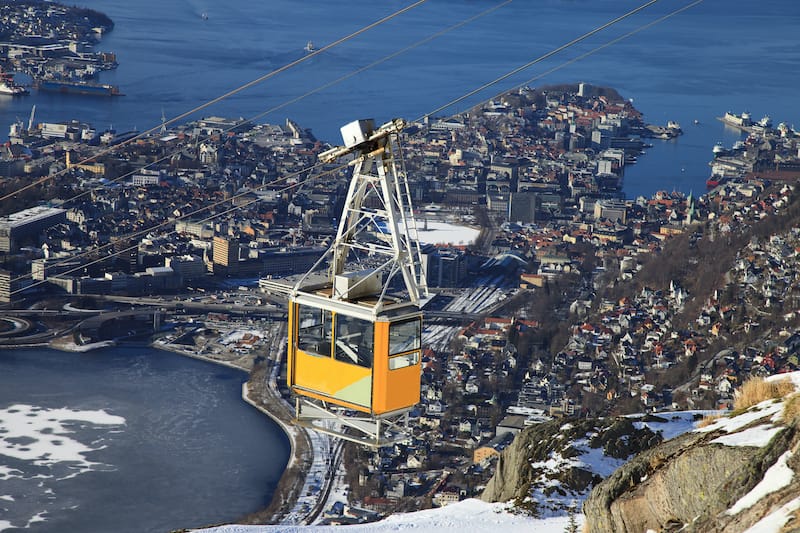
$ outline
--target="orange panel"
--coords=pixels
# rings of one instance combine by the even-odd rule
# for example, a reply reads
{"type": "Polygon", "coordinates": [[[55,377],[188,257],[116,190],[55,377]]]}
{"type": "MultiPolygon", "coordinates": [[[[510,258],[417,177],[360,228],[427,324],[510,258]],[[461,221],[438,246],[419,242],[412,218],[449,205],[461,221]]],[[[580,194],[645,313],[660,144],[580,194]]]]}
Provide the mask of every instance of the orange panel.
{"type": "Polygon", "coordinates": [[[388,355],[389,333],[389,322],[375,322],[374,327],[375,337],[373,366],[374,370],[373,379],[373,410],[375,414],[382,414],[388,411],[386,408],[386,399],[388,388],[388,355]]]}
{"type": "Polygon", "coordinates": [[[297,334],[296,331],[296,324],[297,304],[296,304],[290,300],[288,304],[288,316],[287,335],[288,339],[287,344],[287,385],[291,388],[293,384],[294,374],[294,348],[296,341],[297,334]]]}
{"type": "Polygon", "coordinates": [[[375,348],[373,398],[373,412],[378,415],[412,407],[419,402],[420,390],[421,363],[394,370],[389,370],[389,322],[376,322],[375,327],[375,348]]]}

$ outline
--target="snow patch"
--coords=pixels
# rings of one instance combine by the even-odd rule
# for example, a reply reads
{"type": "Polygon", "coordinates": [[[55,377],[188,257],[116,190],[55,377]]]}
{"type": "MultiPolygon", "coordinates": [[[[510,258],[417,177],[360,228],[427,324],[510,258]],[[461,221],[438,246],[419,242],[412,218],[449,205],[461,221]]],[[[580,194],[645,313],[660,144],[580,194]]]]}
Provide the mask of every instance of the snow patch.
{"type": "Polygon", "coordinates": [[[793,513],[800,508],[800,497],[792,500],[777,510],[763,518],[758,522],[746,530],[744,533],[773,533],[779,531],[791,518],[793,513]]]}
{"type": "Polygon", "coordinates": [[[473,243],[480,233],[479,229],[451,224],[443,222],[433,221],[426,222],[417,220],[417,230],[419,242],[429,244],[440,244],[467,245],[473,243]]]}
{"type": "Polygon", "coordinates": [[[762,480],[749,492],[737,501],[731,508],[726,511],[726,514],[733,515],[751,507],[769,494],[777,491],[787,486],[791,483],[793,476],[793,470],[787,464],[788,459],[792,456],[792,451],[787,451],[779,457],[777,461],[766,471],[762,480]]]}
{"type": "Polygon", "coordinates": [[[765,447],[771,439],[785,428],[768,425],[759,425],[740,432],[722,436],[710,441],[713,443],[717,443],[729,446],[765,447]]]}
{"type": "Polygon", "coordinates": [[[576,458],[579,460],[578,465],[605,478],[611,475],[617,469],[621,466],[626,463],[626,460],[616,459],[605,455],[602,448],[589,448],[587,440],[581,439],[574,443],[575,448],[583,453],[576,458]]]}
{"type": "MultiPolygon", "coordinates": [[[[440,508],[409,513],[394,514],[379,522],[346,526],[347,532],[358,533],[385,533],[403,531],[447,533],[461,533],[465,531],[472,533],[491,533],[499,531],[506,533],[563,533],[570,519],[566,516],[542,519],[536,519],[508,512],[503,504],[492,504],[473,499],[469,499],[440,508]]],[[[254,526],[230,525],[207,529],[197,530],[206,533],[342,533],[342,526],[254,526]]],[[[583,515],[575,515],[579,526],[583,521],[583,515]]]]}
{"type": "MultiPolygon", "coordinates": [[[[77,422],[96,426],[101,425],[125,425],[125,418],[109,414],[101,410],[94,411],[86,410],[82,411],[63,408],[57,409],[48,409],[26,405],[17,404],[0,410],[0,454],[17,459],[31,462],[35,465],[48,467],[60,463],[67,463],[74,475],[91,470],[96,464],[85,459],[85,454],[102,448],[102,446],[88,446],[69,436],[73,432],[70,428],[70,422],[77,422]]],[[[7,479],[21,472],[5,467],[0,467],[0,478],[7,479]]]]}
{"type": "MultiPolygon", "coordinates": [[[[695,428],[696,424],[696,418],[698,414],[706,414],[706,411],[677,411],[672,413],[666,412],[661,412],[656,414],[657,417],[666,419],[666,422],[661,422],[656,420],[640,421],[633,422],[635,428],[640,430],[646,428],[656,433],[660,433],[664,441],[668,440],[688,432],[695,428]]],[[[628,416],[631,418],[640,418],[645,415],[637,414],[628,416]]]]}
{"type": "Polygon", "coordinates": [[[732,417],[723,417],[704,427],[693,430],[699,433],[706,433],[719,430],[723,430],[729,433],[735,432],[752,423],[761,419],[781,414],[784,406],[782,402],[777,402],[774,400],[766,400],[749,409],[745,412],[739,415],[732,417]]]}
{"type": "Polygon", "coordinates": [[[231,332],[219,340],[219,343],[223,345],[227,345],[240,342],[248,335],[255,338],[261,339],[265,337],[265,333],[259,330],[236,330],[231,332]]]}
{"type": "Polygon", "coordinates": [[[765,378],[765,381],[771,382],[790,381],[794,384],[796,389],[800,392],[800,371],[793,372],[782,374],[776,374],[765,378]]]}
{"type": "Polygon", "coordinates": [[[0,480],[8,479],[12,477],[18,477],[19,474],[22,474],[22,472],[18,470],[9,468],[9,467],[0,464],[0,480]]]}

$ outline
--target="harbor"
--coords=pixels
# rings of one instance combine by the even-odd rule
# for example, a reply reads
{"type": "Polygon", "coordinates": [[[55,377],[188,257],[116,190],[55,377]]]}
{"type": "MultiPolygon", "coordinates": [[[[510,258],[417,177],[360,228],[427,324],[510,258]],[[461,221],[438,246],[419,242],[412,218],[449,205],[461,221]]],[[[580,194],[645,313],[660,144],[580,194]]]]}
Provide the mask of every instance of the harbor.
{"type": "Polygon", "coordinates": [[[4,36],[0,43],[0,94],[19,96],[28,95],[32,89],[82,95],[107,96],[116,96],[121,94],[118,87],[98,82],[100,73],[117,68],[118,64],[114,53],[94,51],[94,46],[100,43],[102,36],[113,29],[113,22],[102,13],[85,9],[54,4],[31,6],[11,4],[3,7],[0,13],[0,28],[4,36]],[[21,83],[14,80],[15,75],[21,75],[30,79],[30,83],[21,83]]]}

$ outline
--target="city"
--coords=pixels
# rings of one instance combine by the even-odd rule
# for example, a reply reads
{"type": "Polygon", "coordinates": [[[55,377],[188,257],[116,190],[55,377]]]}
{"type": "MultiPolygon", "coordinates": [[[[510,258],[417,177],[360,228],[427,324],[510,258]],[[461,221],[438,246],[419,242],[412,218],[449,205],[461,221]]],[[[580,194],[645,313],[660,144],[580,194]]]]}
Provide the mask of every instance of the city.
{"type": "MultiPolygon", "coordinates": [[[[705,193],[668,191],[626,200],[623,190],[626,170],[647,156],[653,139],[678,139],[683,132],[679,123],[649,124],[631,102],[610,88],[579,83],[515,89],[456,116],[422,118],[401,132],[403,159],[418,222],[427,284],[434,295],[423,309],[421,398],[410,415],[411,437],[393,446],[370,451],[290,426],[293,400],[286,385],[287,289],[316,263],[333,241],[350,177],[350,167],[317,160],[332,145],[289,118],[279,125],[214,115],[145,132],[103,130],[78,118],[67,122],[16,121],[0,158],[0,254],[0,348],[43,346],[82,352],[135,342],[248,371],[247,399],[282,424],[293,443],[293,481],[256,520],[284,524],[368,522],[394,512],[446,505],[481,495],[495,472],[500,453],[525,429],[555,419],[734,408],[734,389],[749,377],[798,371],[800,351],[798,304],[800,234],[795,225],[795,183],[800,174],[800,136],[793,128],[728,112],[721,119],[746,133],[733,147],[709,146],[709,189],[705,193]]],[[[553,511],[569,511],[569,501],[587,494],[576,490],[549,503],[553,511]]],[[[40,52],[11,46],[2,49],[22,62],[40,52]]]]}
{"type": "MultiPolygon", "coordinates": [[[[759,179],[757,173],[777,159],[791,176],[797,141],[793,131],[768,129],[750,138],[738,157],[749,164],[749,174],[729,175],[704,197],[665,192],[648,199],[623,200],[619,187],[625,168],[646,149],[641,133],[649,131],[632,105],[586,85],[559,89],[518,91],[460,117],[414,125],[404,133],[405,158],[421,224],[445,223],[483,228],[474,243],[427,244],[423,249],[429,284],[437,295],[426,310],[423,384],[413,443],[359,460],[374,467],[360,497],[362,507],[385,512],[406,499],[429,497],[434,502],[476,494],[491,472],[487,465],[515,432],[549,417],[620,410],[708,408],[729,405],[734,384],[757,365],[765,374],[796,368],[794,333],[775,351],[752,350],[724,356],[732,363],[722,368],[709,363],[699,379],[674,389],[652,383],[654,376],[697,359],[696,354],[733,329],[754,327],[759,318],[720,303],[720,294],[706,300],[691,331],[671,327],[676,315],[684,312],[689,292],[678,280],[668,280],[669,290],[645,288],[631,297],[595,302],[593,292],[631,278],[671,239],[700,239],[701,227],[712,221],[724,235],[789,205],[793,188],[759,179]],[[550,327],[534,307],[559,302],[559,320],[573,320],[573,326],[543,350],[531,347],[531,340],[550,327]],[[400,469],[409,473],[384,477],[376,474],[400,469]],[[453,471],[467,477],[456,484],[453,471]]],[[[101,308],[110,300],[121,306],[146,303],[163,311],[170,329],[155,345],[251,369],[278,354],[285,344],[285,296],[278,279],[307,271],[330,242],[348,174],[313,164],[326,145],[291,120],[281,127],[213,117],[126,142],[106,133],[104,138],[80,123],[48,124],[13,130],[12,143],[23,156],[5,160],[14,180],[47,180],[48,204],[8,215],[3,221],[6,271],[2,293],[7,302],[48,301],[60,294],[76,296],[101,308]]],[[[797,272],[785,263],[785,250],[797,248],[797,233],[752,245],[757,259],[740,258],[734,273],[751,287],[750,309],[764,309],[798,285],[797,272]],[[779,283],[762,274],[780,267],[779,283]]],[[[83,345],[107,341],[121,328],[79,328],[83,345]]],[[[147,321],[119,326],[136,337],[147,331],[147,321]]],[[[25,344],[25,336],[12,336],[4,343],[25,344]]]]}

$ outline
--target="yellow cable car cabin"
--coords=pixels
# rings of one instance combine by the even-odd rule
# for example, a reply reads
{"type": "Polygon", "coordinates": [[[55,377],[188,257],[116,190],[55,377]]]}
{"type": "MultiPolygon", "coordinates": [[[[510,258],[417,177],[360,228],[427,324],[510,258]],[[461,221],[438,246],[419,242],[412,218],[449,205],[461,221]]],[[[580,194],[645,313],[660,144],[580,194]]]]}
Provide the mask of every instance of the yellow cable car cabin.
{"type": "Polygon", "coordinates": [[[401,132],[405,123],[397,119],[376,129],[370,119],[352,122],[341,129],[346,144],[319,155],[326,163],[351,154],[354,168],[336,238],[314,267],[295,284],[289,299],[287,382],[296,397],[296,423],[343,438],[373,446],[380,446],[406,438],[399,423],[420,400],[422,312],[421,295],[428,293],[406,177],[399,172],[395,160],[399,156],[392,142],[401,132]]]}
{"type": "Polygon", "coordinates": [[[289,322],[292,350],[288,372],[289,385],[294,391],[306,396],[375,416],[379,416],[402,412],[417,404],[420,396],[421,313],[401,314],[393,318],[386,317],[373,321],[300,303],[293,302],[289,310],[289,322]]]}

